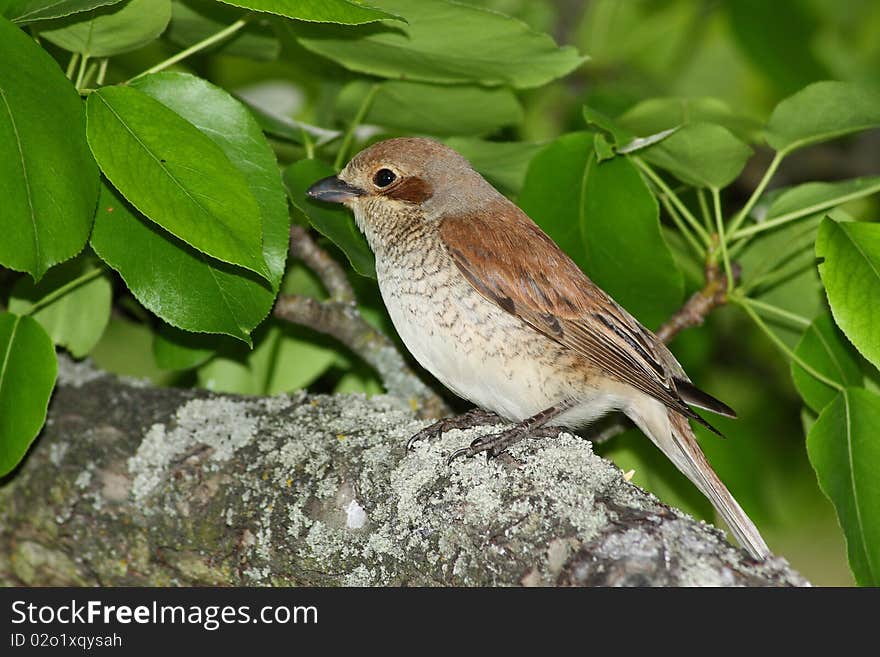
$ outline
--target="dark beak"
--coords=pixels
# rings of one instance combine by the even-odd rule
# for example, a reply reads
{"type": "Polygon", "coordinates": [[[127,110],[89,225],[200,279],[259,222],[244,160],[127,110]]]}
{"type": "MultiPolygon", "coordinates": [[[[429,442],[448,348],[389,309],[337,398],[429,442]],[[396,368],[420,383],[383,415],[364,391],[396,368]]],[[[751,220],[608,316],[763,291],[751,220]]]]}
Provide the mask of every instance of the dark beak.
{"type": "Polygon", "coordinates": [[[343,203],[348,200],[364,195],[364,191],[345,182],[336,176],[329,176],[313,184],[307,191],[309,197],[326,202],[343,203]]]}

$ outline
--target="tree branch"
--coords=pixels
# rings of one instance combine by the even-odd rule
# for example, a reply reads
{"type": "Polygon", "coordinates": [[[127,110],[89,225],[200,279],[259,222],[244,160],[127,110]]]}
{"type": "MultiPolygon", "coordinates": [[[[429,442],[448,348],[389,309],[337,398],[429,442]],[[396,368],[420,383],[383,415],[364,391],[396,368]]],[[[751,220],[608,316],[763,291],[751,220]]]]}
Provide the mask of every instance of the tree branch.
{"type": "MultiPolygon", "coordinates": [[[[681,331],[690,327],[702,325],[706,317],[711,311],[727,302],[727,277],[715,263],[709,263],[705,269],[705,283],[703,288],[692,295],[684,305],[654,333],[664,342],[668,343],[681,331]]],[[[735,280],[739,273],[736,264],[731,263],[735,280]]]]}
{"type": "Polygon", "coordinates": [[[421,426],[404,402],[392,397],[291,395],[262,398],[212,394],[202,390],[144,387],[60,358],[59,381],[44,430],[15,475],[0,482],[0,585],[265,585],[288,586],[365,585],[584,585],[659,586],[804,585],[806,581],[777,556],[759,564],[726,541],[722,532],[665,505],[626,480],[613,464],[594,455],[588,442],[565,433],[549,440],[527,441],[512,448],[513,464],[476,458],[446,466],[445,456],[490,428],[452,431],[407,453],[405,440],[421,426]]]}
{"type": "Polygon", "coordinates": [[[291,256],[299,259],[313,271],[318,276],[333,301],[353,304],[357,301],[355,295],[344,268],[331,256],[324,250],[319,247],[305,228],[296,224],[291,224],[290,234],[289,252],[291,256]]]}

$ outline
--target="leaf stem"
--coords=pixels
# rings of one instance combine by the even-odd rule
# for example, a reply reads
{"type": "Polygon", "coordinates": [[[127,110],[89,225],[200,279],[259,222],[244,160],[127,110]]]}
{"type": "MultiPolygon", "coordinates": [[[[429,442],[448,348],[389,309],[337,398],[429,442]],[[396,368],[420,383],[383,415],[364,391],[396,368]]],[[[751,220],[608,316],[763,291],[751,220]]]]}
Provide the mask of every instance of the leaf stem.
{"type": "Polygon", "coordinates": [[[77,77],[75,82],[75,86],[78,92],[83,87],[83,83],[89,58],[87,55],[82,55],[82,56],[79,62],[79,67],[77,77]]]}
{"type": "Polygon", "coordinates": [[[32,315],[40,309],[50,304],[70,291],[103,274],[104,270],[101,268],[96,268],[84,273],[52,291],[48,294],[35,302],[26,310],[19,314],[26,315],[32,315]]]}
{"type": "Polygon", "coordinates": [[[309,132],[302,127],[301,126],[300,131],[301,135],[306,154],[307,159],[315,159],[315,146],[314,141],[308,133],[309,132]]]}
{"type": "Polygon", "coordinates": [[[241,29],[247,25],[248,19],[245,17],[236,21],[222,30],[200,41],[127,80],[124,84],[128,84],[144,76],[159,72],[179,62],[193,54],[205,49],[216,43],[225,39],[241,29]]]}
{"type": "Polygon", "coordinates": [[[109,61],[109,58],[103,58],[100,63],[100,65],[96,81],[96,86],[102,86],[104,83],[109,61]]]}
{"type": "Polygon", "coordinates": [[[662,205],[679,230],[699,257],[704,258],[706,251],[700,244],[692,232],[687,226],[677,211],[672,205],[668,198],[665,194],[659,194],[658,196],[662,205]]]}
{"type": "Polygon", "coordinates": [[[709,209],[704,188],[697,188],[696,191],[699,204],[706,229],[711,233],[714,229],[712,225],[713,224],[712,215],[709,209]]]}
{"type": "Polygon", "coordinates": [[[732,297],[732,301],[741,307],[780,350],[805,371],[819,381],[839,391],[843,390],[843,386],[820,373],[802,359],[775,334],[758,315],[752,306],[754,302],[753,300],[745,297],[738,296],[732,297]]]}
{"type": "Polygon", "coordinates": [[[775,154],[763,177],[743,207],[737,214],[728,229],[729,234],[734,235],[745,220],[751,210],[762,195],[785,155],[785,151],[778,151],[775,154]]]}
{"type": "Polygon", "coordinates": [[[671,202],[678,210],[694,231],[701,239],[707,249],[711,246],[711,239],[708,233],[687,207],[674,192],[653,169],[641,157],[632,157],[633,161],[661,191],[666,194],[671,202]]]}
{"type": "Polygon", "coordinates": [[[821,211],[880,191],[880,183],[870,187],[839,197],[825,201],[794,211],[770,218],[762,222],[742,229],[731,235],[731,239],[738,239],[750,236],[766,231],[795,220],[815,214],[821,211]]]}
{"type": "Polygon", "coordinates": [[[720,191],[716,186],[710,189],[712,197],[716,226],[725,274],[727,279],[727,288],[728,292],[732,291],[735,284],[729,254],[727,250],[727,239],[725,235],[725,230],[721,206],[720,195],[720,191]]]}
{"type": "Polygon", "coordinates": [[[359,108],[357,113],[347,129],[343,140],[334,162],[334,169],[338,171],[342,168],[354,137],[354,133],[366,116],[380,87],[378,83],[374,83],[365,96],[359,108]]]}
{"type": "Polygon", "coordinates": [[[73,79],[73,75],[80,56],[79,53],[72,53],[66,71],[66,77],[71,80],[73,79]]]}
{"type": "Polygon", "coordinates": [[[762,311],[767,314],[771,314],[789,321],[801,327],[806,327],[810,325],[811,321],[803,316],[786,310],[777,306],[751,298],[739,295],[732,295],[731,300],[735,297],[745,300],[749,304],[757,311],[762,311]]]}

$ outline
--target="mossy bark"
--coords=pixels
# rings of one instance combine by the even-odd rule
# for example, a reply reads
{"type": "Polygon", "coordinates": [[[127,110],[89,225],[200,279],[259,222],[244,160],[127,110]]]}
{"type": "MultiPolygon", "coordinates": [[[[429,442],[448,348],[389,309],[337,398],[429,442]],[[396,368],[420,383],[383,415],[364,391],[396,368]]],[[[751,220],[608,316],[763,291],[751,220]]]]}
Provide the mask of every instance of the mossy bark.
{"type": "Polygon", "coordinates": [[[721,532],[668,507],[624,479],[616,466],[594,455],[588,442],[570,435],[514,447],[512,459],[458,461],[447,467],[444,455],[470,441],[481,430],[451,431],[440,440],[405,453],[405,439],[422,425],[404,402],[388,397],[292,395],[269,398],[246,398],[189,390],[151,388],[95,372],[86,366],[63,361],[47,424],[22,466],[0,485],[0,582],[7,584],[58,585],[800,585],[807,583],[779,557],[760,564],[726,542],[721,532]]]}

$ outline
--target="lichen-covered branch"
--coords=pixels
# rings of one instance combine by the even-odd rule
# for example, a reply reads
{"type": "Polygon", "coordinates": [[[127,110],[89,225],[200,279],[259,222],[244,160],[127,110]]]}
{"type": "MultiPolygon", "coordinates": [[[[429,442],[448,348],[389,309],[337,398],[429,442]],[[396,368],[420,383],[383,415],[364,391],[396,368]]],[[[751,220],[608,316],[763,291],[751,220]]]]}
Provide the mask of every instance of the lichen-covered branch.
{"type": "Polygon", "coordinates": [[[273,312],[276,317],[304,326],[336,338],[375,369],[388,393],[409,401],[421,416],[437,418],[449,414],[449,409],[443,399],[421,380],[408,364],[394,343],[365,320],[357,307],[355,295],[343,267],[316,243],[305,228],[293,224],[290,235],[290,255],[299,259],[316,273],[330,296],[327,301],[295,295],[283,295],[278,298],[273,312]]]}
{"type": "Polygon", "coordinates": [[[406,438],[421,426],[406,405],[393,397],[321,396],[234,397],[192,390],[154,388],[122,381],[63,359],[47,425],[19,470],[0,485],[0,584],[149,585],[179,584],[266,585],[802,585],[806,582],[779,557],[760,564],[726,542],[721,532],[666,506],[627,481],[616,467],[593,454],[589,443],[563,432],[557,439],[529,442],[512,448],[514,460],[468,459],[447,467],[444,456],[487,429],[448,432],[439,442],[421,444],[411,453],[403,449],[406,438]]]}

